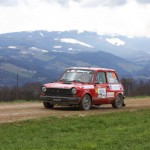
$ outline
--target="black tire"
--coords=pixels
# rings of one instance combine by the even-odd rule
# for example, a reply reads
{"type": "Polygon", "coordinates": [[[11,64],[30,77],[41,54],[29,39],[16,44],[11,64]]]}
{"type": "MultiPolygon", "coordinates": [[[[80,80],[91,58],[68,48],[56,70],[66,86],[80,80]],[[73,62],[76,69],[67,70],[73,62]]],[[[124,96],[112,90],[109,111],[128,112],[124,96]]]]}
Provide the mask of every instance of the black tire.
{"type": "Polygon", "coordinates": [[[124,99],[122,95],[121,94],[117,95],[117,96],[112,104],[112,107],[115,108],[122,108],[120,107],[124,106],[124,99]]]}
{"type": "Polygon", "coordinates": [[[53,106],[55,105],[53,105],[48,102],[43,102],[44,107],[48,109],[55,107],[53,106]]]}
{"type": "Polygon", "coordinates": [[[79,108],[83,110],[89,110],[91,106],[91,97],[87,94],[85,94],[82,98],[81,102],[80,103],[79,108]]]}

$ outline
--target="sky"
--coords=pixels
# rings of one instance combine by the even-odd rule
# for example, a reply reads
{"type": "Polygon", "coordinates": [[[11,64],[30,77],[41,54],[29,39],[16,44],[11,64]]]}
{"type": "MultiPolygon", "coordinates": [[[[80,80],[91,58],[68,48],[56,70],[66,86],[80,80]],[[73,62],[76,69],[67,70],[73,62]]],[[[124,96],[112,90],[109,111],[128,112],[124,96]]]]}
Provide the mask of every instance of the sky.
{"type": "Polygon", "coordinates": [[[138,36],[145,36],[150,37],[150,0],[0,0],[0,34],[4,33],[24,31],[28,31],[43,30],[54,31],[77,30],[80,32],[85,31],[93,31],[99,33],[97,34],[125,35],[129,37],[138,36]]]}

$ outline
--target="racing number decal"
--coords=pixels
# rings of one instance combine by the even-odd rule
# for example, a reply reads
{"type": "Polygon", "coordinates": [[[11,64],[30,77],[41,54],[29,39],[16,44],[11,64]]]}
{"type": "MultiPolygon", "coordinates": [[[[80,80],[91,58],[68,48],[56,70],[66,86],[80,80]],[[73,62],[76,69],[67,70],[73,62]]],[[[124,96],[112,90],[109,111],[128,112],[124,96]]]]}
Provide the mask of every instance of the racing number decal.
{"type": "Polygon", "coordinates": [[[106,88],[99,88],[97,89],[98,97],[102,98],[106,98],[106,88]]]}

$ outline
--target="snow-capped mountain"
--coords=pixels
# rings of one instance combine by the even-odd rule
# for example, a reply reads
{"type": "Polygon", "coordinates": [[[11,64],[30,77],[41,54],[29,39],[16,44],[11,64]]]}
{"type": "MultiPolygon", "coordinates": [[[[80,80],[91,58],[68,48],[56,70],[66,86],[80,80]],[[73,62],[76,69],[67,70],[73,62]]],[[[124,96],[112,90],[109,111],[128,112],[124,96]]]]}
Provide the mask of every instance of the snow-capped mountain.
{"type": "Polygon", "coordinates": [[[0,35],[0,85],[7,84],[15,84],[16,80],[16,74],[18,74],[20,79],[20,83],[30,82],[35,81],[46,82],[58,78],[65,68],[72,66],[90,66],[107,67],[115,69],[118,71],[121,77],[127,76],[131,76],[136,78],[140,77],[145,78],[150,78],[149,73],[145,74],[146,69],[150,62],[150,38],[141,38],[127,37],[116,35],[99,35],[93,32],[84,32],[80,33],[76,31],[57,32],[39,31],[35,31],[31,32],[23,32],[3,34],[0,35]]]}
{"type": "Polygon", "coordinates": [[[82,32],[80,33],[76,31],[57,32],[39,31],[35,31],[33,32],[21,32],[15,33],[1,34],[0,37],[0,47],[8,47],[12,48],[16,47],[21,48],[25,48],[25,46],[29,47],[35,47],[47,50],[61,51],[66,52],[71,50],[74,51],[96,51],[100,50],[114,54],[120,57],[126,58],[130,58],[135,57],[140,54],[150,54],[150,37],[128,37],[116,35],[98,35],[97,33],[91,32],[82,32]]]}

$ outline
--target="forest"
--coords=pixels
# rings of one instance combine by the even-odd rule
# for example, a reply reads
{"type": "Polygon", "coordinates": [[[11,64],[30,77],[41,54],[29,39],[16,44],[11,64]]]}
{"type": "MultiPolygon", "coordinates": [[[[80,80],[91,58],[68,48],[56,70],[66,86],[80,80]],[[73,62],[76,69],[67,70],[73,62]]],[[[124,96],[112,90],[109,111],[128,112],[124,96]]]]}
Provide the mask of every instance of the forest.
{"type": "Polygon", "coordinates": [[[35,83],[27,83],[20,87],[16,86],[11,87],[7,86],[0,87],[0,101],[7,101],[22,100],[28,100],[26,101],[34,100],[38,100],[40,99],[40,95],[39,97],[40,93],[41,83],[37,82],[33,82],[35,83]]]}

